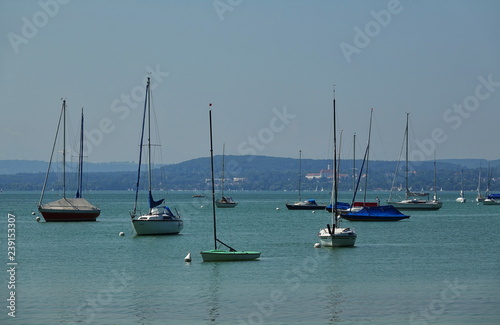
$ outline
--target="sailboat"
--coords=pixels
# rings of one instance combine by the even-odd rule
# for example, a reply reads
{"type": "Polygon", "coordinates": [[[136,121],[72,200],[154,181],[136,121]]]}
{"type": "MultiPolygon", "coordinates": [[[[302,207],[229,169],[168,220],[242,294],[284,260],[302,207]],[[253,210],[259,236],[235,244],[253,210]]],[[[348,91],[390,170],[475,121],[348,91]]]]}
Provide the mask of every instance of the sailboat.
{"type": "Polygon", "coordinates": [[[464,197],[463,186],[463,167],[461,170],[461,188],[459,196],[456,200],[456,202],[460,203],[464,203],[466,202],[466,198],[464,197]]]}
{"type": "Polygon", "coordinates": [[[480,164],[478,180],[478,184],[477,193],[476,202],[483,202],[485,199],[481,193],[481,175],[482,169],[480,164]]]}
{"type": "Polygon", "coordinates": [[[303,151],[299,150],[299,178],[298,185],[299,183],[298,190],[298,202],[292,204],[286,203],[286,206],[288,210],[323,210],[327,207],[324,205],[319,205],[316,201],[315,199],[310,199],[302,201],[301,196],[301,181],[302,175],[301,168],[302,152],[303,151]]]}
{"type": "Polygon", "coordinates": [[[55,138],[49,163],[41,195],[38,206],[38,209],[46,222],[63,221],[95,221],[100,214],[100,209],[89,203],[86,199],[82,197],[83,185],[83,140],[84,142],[83,129],[84,117],[82,108],[81,118],[80,139],[79,157],[77,177],[78,183],[76,194],[74,198],[70,198],[66,197],[66,100],[63,98],[62,106],[55,138]],[[53,202],[42,204],[52,161],[55,148],[61,125],[61,121],[63,132],[62,164],[63,172],[63,198],[53,202]]]}
{"type": "Polygon", "coordinates": [[[382,206],[378,205],[378,200],[373,205],[373,202],[367,202],[366,198],[368,181],[368,167],[371,136],[371,132],[373,109],[371,109],[368,141],[363,162],[355,189],[351,206],[352,208],[345,211],[341,212],[341,218],[351,221],[398,221],[403,219],[407,219],[411,216],[402,213],[392,205],[386,205],[382,206]],[[358,206],[354,205],[358,186],[363,174],[363,169],[366,164],[364,196],[362,203],[358,206]]]}
{"type": "Polygon", "coordinates": [[[258,259],[262,253],[255,251],[238,251],[218,239],[217,234],[216,211],[214,176],[213,148],[212,131],[212,117],[211,110],[209,110],[210,136],[211,169],[211,179],[212,201],[213,229],[214,249],[210,250],[202,251],[200,253],[204,262],[221,261],[245,261],[258,259]],[[229,249],[229,251],[218,249],[218,243],[229,249]]]}
{"type": "Polygon", "coordinates": [[[331,247],[343,247],[354,246],[357,236],[356,232],[353,229],[340,227],[340,212],[337,208],[338,198],[338,166],[336,154],[337,149],[336,146],[336,119],[335,96],[335,90],[334,88],[333,105],[333,162],[333,170],[334,172],[332,186],[332,227],[328,223],[326,227],[319,230],[318,236],[322,246],[331,247]]]}
{"type": "Polygon", "coordinates": [[[485,192],[486,196],[486,197],[482,203],[484,204],[482,205],[500,205],[500,194],[498,194],[490,193],[490,188],[492,176],[492,174],[490,170],[490,168],[488,165],[488,177],[487,188],[485,192]]]}
{"type": "MultiPolygon", "coordinates": [[[[392,205],[396,208],[400,210],[439,210],[442,206],[442,202],[438,200],[437,195],[436,189],[436,185],[434,185],[434,196],[432,200],[429,197],[429,193],[421,193],[411,192],[409,186],[408,178],[409,170],[408,164],[409,138],[408,125],[409,113],[406,113],[406,125],[404,139],[405,137],[406,148],[405,181],[405,185],[406,189],[405,194],[405,199],[401,201],[392,201],[391,198],[393,185],[391,188],[391,193],[387,203],[392,205]],[[423,199],[420,197],[425,197],[426,195],[427,199],[423,199]]],[[[434,184],[436,181],[436,171],[434,174],[434,184]]],[[[436,169],[436,165],[434,163],[434,169],[436,169]]]]}
{"type": "Polygon", "coordinates": [[[147,81],[141,134],[140,141],[139,159],[134,207],[130,214],[133,227],[137,235],[163,235],[178,234],[183,228],[183,222],[178,212],[174,213],[168,206],[162,206],[164,199],[154,200],[152,194],[152,177],[151,154],[151,148],[153,145],[151,142],[151,97],[150,78],[148,77],[147,81]],[[138,197],[141,171],[143,146],[146,146],[148,154],[147,158],[148,172],[148,192],[149,212],[142,215],[138,209],[138,197]],[[148,129],[147,140],[147,144],[144,144],[144,140],[146,120],[148,129]]]}
{"type": "Polygon", "coordinates": [[[224,186],[225,180],[224,171],[225,167],[224,163],[225,151],[225,144],[223,144],[222,166],[222,170],[221,189],[221,199],[216,201],[216,206],[219,208],[232,208],[236,207],[238,203],[234,201],[232,197],[224,196],[224,186]]]}

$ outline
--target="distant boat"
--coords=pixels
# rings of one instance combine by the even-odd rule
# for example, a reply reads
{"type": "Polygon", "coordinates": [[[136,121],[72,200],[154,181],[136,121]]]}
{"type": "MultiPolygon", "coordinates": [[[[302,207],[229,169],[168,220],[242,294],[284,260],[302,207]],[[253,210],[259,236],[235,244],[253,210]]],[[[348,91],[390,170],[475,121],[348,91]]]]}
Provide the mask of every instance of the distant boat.
{"type": "Polygon", "coordinates": [[[174,212],[167,206],[162,206],[164,199],[154,201],[152,194],[152,183],[151,148],[153,144],[151,142],[151,96],[150,79],[148,76],[145,93],[146,93],[144,106],[142,126],[140,141],[139,157],[137,179],[135,193],[136,191],[133,211],[130,214],[133,227],[137,235],[165,235],[178,234],[183,228],[183,222],[179,214],[174,212]],[[138,208],[138,197],[141,171],[143,146],[147,147],[148,157],[147,155],[148,173],[148,200],[149,206],[148,213],[142,215],[138,208]],[[148,130],[147,139],[147,144],[144,144],[145,126],[147,125],[148,130]]]}
{"type": "Polygon", "coordinates": [[[500,205],[500,194],[489,194],[486,199],[483,201],[483,205],[500,205]]]}
{"type": "Polygon", "coordinates": [[[298,202],[292,204],[286,203],[286,206],[288,210],[324,210],[326,207],[326,205],[319,205],[314,199],[302,200],[301,197],[301,181],[302,175],[301,166],[302,152],[303,151],[299,150],[299,166],[298,189],[298,202]]]}
{"type": "Polygon", "coordinates": [[[238,203],[234,201],[232,197],[230,197],[224,196],[224,188],[225,178],[224,173],[225,167],[224,163],[225,151],[225,144],[223,144],[222,166],[222,170],[221,189],[221,199],[217,200],[215,205],[219,208],[232,208],[237,207],[238,203]]]}
{"type": "Polygon", "coordinates": [[[491,196],[489,196],[482,202],[484,206],[485,205],[500,205],[500,199],[495,198],[491,196]]]}
{"type": "Polygon", "coordinates": [[[290,210],[323,210],[327,207],[324,205],[320,205],[314,200],[316,199],[309,199],[303,201],[292,204],[285,204],[289,211],[290,210]]]}
{"type": "Polygon", "coordinates": [[[463,167],[461,170],[461,188],[459,196],[456,200],[456,202],[461,203],[466,203],[466,198],[464,197],[463,184],[463,167]]]}
{"type": "Polygon", "coordinates": [[[319,230],[318,236],[322,246],[329,247],[345,247],[354,246],[356,241],[357,235],[354,229],[348,228],[340,227],[340,213],[337,209],[338,205],[338,171],[336,137],[336,119],[335,96],[335,91],[334,89],[333,108],[333,170],[334,170],[332,186],[332,227],[328,223],[326,227],[319,230]]]}
{"type": "Polygon", "coordinates": [[[487,187],[485,192],[486,198],[482,201],[483,205],[500,205],[500,194],[496,194],[490,193],[490,187],[492,176],[491,170],[489,166],[488,167],[488,178],[487,187]]]}
{"type": "MultiPolygon", "coordinates": [[[[408,179],[409,169],[408,165],[409,161],[409,153],[408,155],[409,147],[409,138],[408,123],[409,113],[406,113],[406,125],[404,137],[406,145],[405,144],[406,149],[405,180],[405,199],[400,201],[394,201],[391,199],[392,193],[392,188],[391,193],[387,202],[389,204],[400,210],[439,210],[442,206],[442,202],[438,200],[436,190],[436,164],[434,160],[434,196],[432,200],[429,197],[429,193],[419,193],[411,192],[409,188],[409,184],[408,179]],[[422,199],[422,197],[427,197],[427,199],[422,199]]],[[[397,172],[397,168],[395,174],[395,176],[397,172]]]]}
{"type": "Polygon", "coordinates": [[[262,253],[255,251],[238,251],[219,240],[217,236],[216,210],[214,172],[213,151],[212,128],[212,113],[209,109],[210,137],[211,168],[212,205],[213,223],[213,227],[214,249],[212,250],[201,251],[200,253],[204,262],[227,261],[245,261],[258,259],[262,253]],[[229,249],[229,251],[218,249],[218,243],[229,249]]]}
{"type": "Polygon", "coordinates": [[[84,121],[83,108],[81,115],[80,142],[78,169],[77,177],[78,183],[75,198],[67,198],[66,195],[66,100],[63,99],[62,107],[51,155],[38,207],[39,211],[47,222],[67,221],[95,221],[100,214],[100,209],[90,203],[82,197],[83,187],[83,145],[84,137],[83,132],[84,128],[83,125],[84,121]],[[63,141],[62,155],[63,181],[63,198],[53,202],[42,204],[55,148],[61,125],[62,121],[63,141]]]}
{"type": "Polygon", "coordinates": [[[392,205],[384,205],[386,206],[364,207],[360,211],[348,212],[341,215],[342,218],[351,221],[397,221],[410,218],[410,216],[402,213],[392,205]]]}
{"type": "MultiPolygon", "coordinates": [[[[347,212],[351,209],[351,205],[349,203],[343,202],[337,202],[336,205],[337,210],[341,213],[343,213],[347,212]]],[[[329,204],[326,208],[326,211],[330,212],[331,214],[332,210],[333,204],[329,204]]]]}
{"type": "Polygon", "coordinates": [[[205,195],[201,195],[197,194],[199,195],[194,195],[191,197],[196,198],[201,198],[205,197],[205,195]]]}
{"type": "Polygon", "coordinates": [[[482,169],[480,164],[478,180],[478,184],[477,193],[476,202],[483,202],[485,199],[481,193],[481,175],[482,169]]]}

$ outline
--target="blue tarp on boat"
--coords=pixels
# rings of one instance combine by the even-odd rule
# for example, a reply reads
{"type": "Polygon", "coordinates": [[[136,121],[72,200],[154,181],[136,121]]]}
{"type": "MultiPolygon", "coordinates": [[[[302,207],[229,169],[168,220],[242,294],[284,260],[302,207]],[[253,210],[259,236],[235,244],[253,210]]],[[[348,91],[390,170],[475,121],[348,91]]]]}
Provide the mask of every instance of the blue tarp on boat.
{"type": "Polygon", "coordinates": [[[342,218],[352,221],[396,221],[409,218],[410,216],[402,213],[392,205],[383,205],[385,206],[368,207],[364,207],[360,210],[355,212],[349,212],[341,215],[342,218]]]}
{"type": "MultiPolygon", "coordinates": [[[[336,204],[336,208],[339,210],[346,210],[350,208],[352,206],[348,203],[342,202],[337,202],[336,204]]],[[[331,212],[332,208],[332,204],[329,204],[326,209],[331,212]]]]}

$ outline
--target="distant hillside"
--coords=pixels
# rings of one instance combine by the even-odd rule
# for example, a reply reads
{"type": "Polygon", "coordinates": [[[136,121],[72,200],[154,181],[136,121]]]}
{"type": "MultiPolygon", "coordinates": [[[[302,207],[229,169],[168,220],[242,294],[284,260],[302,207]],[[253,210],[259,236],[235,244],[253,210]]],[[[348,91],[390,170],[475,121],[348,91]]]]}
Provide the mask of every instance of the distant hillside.
{"type": "MultiPolygon", "coordinates": [[[[299,160],[295,158],[286,158],[262,156],[229,156],[225,157],[225,182],[227,190],[281,190],[293,191],[298,189],[299,177],[299,160]]],[[[437,160],[437,187],[447,190],[460,190],[460,169],[464,167],[464,186],[466,190],[475,190],[478,184],[479,162],[482,167],[482,184],[484,189],[488,180],[486,167],[490,164],[491,180],[491,189],[495,190],[496,176],[500,177],[500,161],[489,161],[475,159],[457,160],[437,160]]],[[[153,187],[171,190],[210,190],[210,158],[204,157],[162,167],[155,170],[155,175],[162,176],[153,178],[158,181],[153,187]]],[[[89,190],[125,190],[135,188],[137,164],[130,162],[111,162],[109,163],[86,163],[85,168],[85,188],[89,190]]],[[[40,190],[43,184],[47,163],[40,161],[4,160],[0,162],[0,190],[40,190]]],[[[398,161],[369,161],[368,189],[390,190],[393,183],[395,187],[404,186],[404,163],[400,162],[398,172],[394,181],[394,174],[398,161]]],[[[327,169],[332,167],[332,161],[324,159],[304,159],[300,162],[302,190],[331,189],[331,172],[329,179],[327,169]],[[321,170],[324,177],[318,178],[321,170]]],[[[413,189],[430,191],[434,183],[434,161],[410,162],[409,180],[413,189]]],[[[344,190],[353,189],[353,161],[342,160],[340,166],[339,189],[344,190]]],[[[54,172],[49,179],[48,188],[57,189],[61,187],[61,176],[54,172]]],[[[222,156],[215,156],[216,182],[220,181],[222,156]]],[[[68,188],[74,187],[75,175],[67,175],[68,188]]],[[[363,162],[359,160],[355,162],[357,179],[363,162]]],[[[364,188],[366,169],[365,164],[360,187],[364,188]]]]}

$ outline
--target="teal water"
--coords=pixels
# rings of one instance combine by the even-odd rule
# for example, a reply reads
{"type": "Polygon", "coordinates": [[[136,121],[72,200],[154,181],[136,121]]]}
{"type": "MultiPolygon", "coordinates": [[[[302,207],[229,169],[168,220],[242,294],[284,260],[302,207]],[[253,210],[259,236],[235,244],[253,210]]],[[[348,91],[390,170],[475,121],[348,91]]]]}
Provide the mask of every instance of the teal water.
{"type": "MultiPolygon", "coordinates": [[[[474,194],[469,194],[469,203],[463,204],[454,203],[457,193],[439,193],[445,205],[436,212],[413,211],[409,220],[390,223],[357,223],[344,221],[343,226],[354,227],[358,234],[356,248],[314,248],[318,230],[332,220],[327,212],[287,211],[284,203],[296,201],[296,193],[270,192],[232,192],[239,205],[234,209],[218,209],[218,233],[221,240],[240,250],[258,250],[263,253],[259,261],[203,263],[199,251],[213,248],[210,198],[192,198],[192,193],[168,193],[169,206],[179,209],[185,220],[184,231],[176,236],[134,237],[129,219],[133,198],[133,192],[88,192],[87,199],[103,209],[97,223],[37,223],[31,212],[35,211],[39,193],[3,192],[0,196],[1,253],[4,271],[0,272],[1,324],[330,324],[500,324],[500,206],[481,206],[472,201],[474,194]],[[7,237],[8,213],[16,215],[15,318],[8,316],[9,283],[7,237]],[[192,252],[192,263],[185,263],[183,257],[192,252]]],[[[303,193],[303,198],[314,198],[320,203],[328,203],[328,193],[303,193]]],[[[340,195],[342,200],[349,201],[348,193],[340,195]]],[[[371,196],[386,197],[386,193],[379,192],[371,196]]]]}

